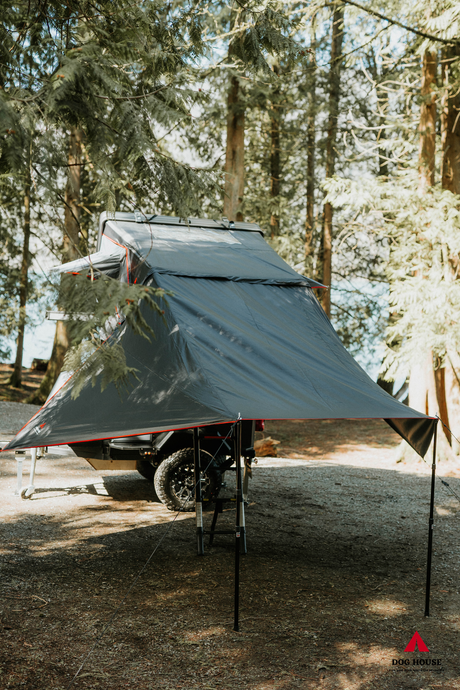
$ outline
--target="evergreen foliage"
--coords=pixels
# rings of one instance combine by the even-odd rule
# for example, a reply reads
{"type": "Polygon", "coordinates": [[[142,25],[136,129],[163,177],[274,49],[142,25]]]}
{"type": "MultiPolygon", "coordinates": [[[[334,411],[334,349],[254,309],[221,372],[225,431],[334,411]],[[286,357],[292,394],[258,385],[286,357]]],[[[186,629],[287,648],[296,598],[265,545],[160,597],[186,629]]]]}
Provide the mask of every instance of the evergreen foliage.
{"type": "Polygon", "coordinates": [[[129,327],[135,334],[148,339],[156,336],[143,316],[143,308],[147,307],[163,315],[167,304],[166,294],[164,290],[136,284],[127,285],[104,275],[95,275],[91,291],[87,289],[88,278],[85,276],[64,274],[59,288],[60,292],[58,300],[68,318],[67,329],[70,341],[76,345],[68,351],[64,364],[64,369],[70,372],[76,372],[72,393],[74,397],[78,396],[85,379],[89,375],[94,386],[96,378],[102,371],[101,384],[102,390],[112,381],[120,392],[129,385],[130,376],[136,376],[136,371],[126,365],[126,360],[123,349],[118,343],[120,334],[111,335],[117,326],[129,327]],[[103,324],[102,328],[95,328],[95,324],[103,324]],[[98,357],[91,356],[98,350],[98,357]]]}
{"type": "Polygon", "coordinates": [[[327,186],[328,198],[338,207],[345,205],[360,213],[354,223],[355,233],[364,226],[382,240],[387,255],[386,272],[389,288],[389,309],[393,316],[387,332],[387,349],[384,366],[388,380],[394,379],[400,367],[409,372],[412,362],[417,361],[429,350],[443,364],[449,351],[460,352],[460,324],[457,317],[460,307],[460,283],[456,271],[452,271],[452,258],[460,255],[460,209],[457,196],[436,186],[422,196],[418,190],[416,171],[409,169],[397,173],[390,179],[367,180],[363,183],[340,179],[330,181],[327,186]]]}

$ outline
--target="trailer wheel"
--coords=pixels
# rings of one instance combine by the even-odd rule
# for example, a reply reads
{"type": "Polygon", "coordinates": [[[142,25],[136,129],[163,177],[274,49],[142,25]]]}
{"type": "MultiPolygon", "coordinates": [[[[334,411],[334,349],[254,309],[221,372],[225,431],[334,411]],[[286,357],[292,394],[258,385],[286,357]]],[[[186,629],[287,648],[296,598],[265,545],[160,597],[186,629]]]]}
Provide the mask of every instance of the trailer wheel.
{"type": "Polygon", "coordinates": [[[155,472],[155,468],[149,461],[145,460],[136,460],[136,469],[140,475],[149,481],[153,483],[155,472]]]}
{"type": "MultiPolygon", "coordinates": [[[[192,448],[185,448],[176,452],[164,460],[158,467],[155,473],[154,482],[155,490],[159,499],[170,510],[180,510],[184,512],[189,512],[195,510],[194,452],[192,448]]],[[[208,452],[201,450],[202,484],[202,493],[204,501],[208,501],[217,496],[222,484],[222,475],[217,464],[208,452]]]]}

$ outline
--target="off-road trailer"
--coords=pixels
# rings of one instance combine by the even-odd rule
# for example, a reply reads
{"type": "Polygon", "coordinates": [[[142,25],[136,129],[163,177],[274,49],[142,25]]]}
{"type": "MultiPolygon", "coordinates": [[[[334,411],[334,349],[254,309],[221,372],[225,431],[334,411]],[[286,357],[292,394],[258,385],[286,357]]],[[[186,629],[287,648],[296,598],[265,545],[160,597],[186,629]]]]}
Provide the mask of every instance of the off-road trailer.
{"type": "MultiPolygon", "coordinates": [[[[193,511],[195,507],[195,491],[193,445],[193,429],[181,429],[163,432],[111,438],[87,442],[69,443],[69,447],[77,457],[84,459],[97,471],[136,470],[146,479],[153,482],[158,498],[171,510],[193,511]]],[[[129,249],[137,239],[128,233],[133,221],[145,228],[146,219],[149,226],[184,228],[189,240],[195,237],[198,241],[207,230],[220,229],[244,230],[248,232],[261,232],[257,225],[246,223],[229,223],[227,219],[220,221],[205,219],[183,219],[174,217],[156,216],[145,217],[141,214],[117,213],[113,216],[103,213],[100,218],[97,247],[96,252],[90,256],[56,267],[59,272],[91,276],[91,271],[108,275],[123,282],[143,282],[143,263],[133,256],[129,249]],[[128,223],[120,227],[120,221],[128,223]]],[[[223,476],[226,471],[235,469],[228,424],[217,424],[205,427],[199,431],[200,438],[203,500],[204,504],[216,498],[221,488],[223,476]]],[[[244,460],[244,467],[248,469],[254,454],[255,430],[264,428],[260,420],[246,420],[241,423],[241,455],[244,460]]],[[[24,498],[30,498],[35,491],[34,482],[36,459],[53,450],[44,447],[32,451],[30,480],[28,487],[22,488],[22,453],[18,453],[18,493],[24,498]]],[[[60,376],[48,398],[50,400],[70,376],[65,373],[60,376]]],[[[51,320],[65,320],[67,315],[58,311],[49,311],[46,317],[51,320]]],[[[247,494],[249,471],[244,472],[244,493],[247,494]]]]}
{"type": "MultiPolygon", "coordinates": [[[[194,453],[193,446],[193,429],[172,431],[83,443],[69,444],[75,455],[86,460],[97,470],[135,469],[144,477],[154,483],[158,498],[171,510],[193,511],[195,507],[194,453]]],[[[229,433],[231,424],[219,424],[200,428],[200,453],[202,473],[203,500],[205,503],[217,497],[221,488],[224,471],[233,469],[234,461],[229,433]]],[[[241,454],[247,467],[254,456],[254,441],[256,421],[251,420],[242,422],[241,454]]]]}

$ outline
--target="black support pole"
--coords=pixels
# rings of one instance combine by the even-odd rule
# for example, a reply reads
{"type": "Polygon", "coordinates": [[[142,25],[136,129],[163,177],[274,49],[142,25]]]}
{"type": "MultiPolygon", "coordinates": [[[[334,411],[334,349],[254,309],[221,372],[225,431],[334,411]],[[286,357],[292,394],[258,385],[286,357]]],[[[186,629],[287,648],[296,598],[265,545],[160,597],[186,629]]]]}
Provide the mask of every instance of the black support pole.
{"type": "Polygon", "coordinates": [[[427,565],[426,584],[425,612],[424,616],[429,617],[430,601],[431,575],[432,555],[433,534],[434,522],[434,500],[435,490],[436,468],[436,456],[437,434],[437,425],[436,423],[433,439],[433,455],[432,464],[431,487],[430,510],[429,524],[428,543],[427,565]]]}
{"type": "Polygon", "coordinates": [[[195,503],[196,523],[197,545],[197,551],[198,555],[204,555],[204,533],[203,526],[202,503],[201,465],[199,433],[199,429],[195,428],[193,432],[194,446],[194,468],[195,490],[195,503]]]}
{"type": "Polygon", "coordinates": [[[244,544],[244,532],[245,528],[241,525],[242,505],[242,487],[241,464],[241,422],[240,420],[235,423],[233,444],[234,456],[236,464],[236,520],[235,543],[235,581],[234,604],[234,631],[239,631],[239,592],[240,570],[240,561],[241,541],[242,539],[244,544]]]}

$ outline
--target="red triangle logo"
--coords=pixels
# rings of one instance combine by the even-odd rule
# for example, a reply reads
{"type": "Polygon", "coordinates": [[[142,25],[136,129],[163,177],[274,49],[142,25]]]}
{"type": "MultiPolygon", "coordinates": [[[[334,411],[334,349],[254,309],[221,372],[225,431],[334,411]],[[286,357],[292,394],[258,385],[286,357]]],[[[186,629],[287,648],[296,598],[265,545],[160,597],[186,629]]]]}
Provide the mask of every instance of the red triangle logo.
{"type": "Polygon", "coordinates": [[[416,631],[404,651],[407,652],[414,652],[417,645],[418,651],[423,652],[429,652],[429,650],[418,632],[416,631]]]}

